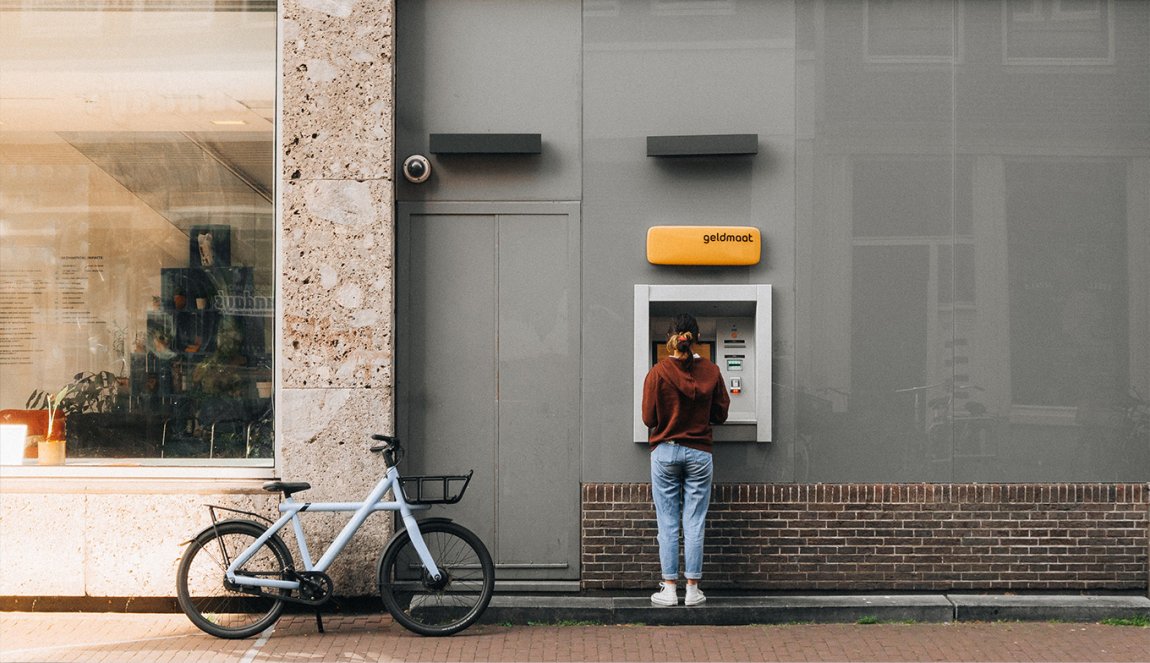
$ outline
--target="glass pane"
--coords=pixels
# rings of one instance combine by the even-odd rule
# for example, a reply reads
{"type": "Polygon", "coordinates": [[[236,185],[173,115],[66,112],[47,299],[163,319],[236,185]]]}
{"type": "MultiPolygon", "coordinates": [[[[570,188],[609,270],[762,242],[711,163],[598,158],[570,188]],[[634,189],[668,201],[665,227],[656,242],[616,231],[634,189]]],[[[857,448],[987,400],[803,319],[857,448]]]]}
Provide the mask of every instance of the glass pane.
{"type": "Polygon", "coordinates": [[[968,13],[1002,22],[1000,34],[969,33],[975,19],[968,20],[969,67],[956,73],[956,152],[974,155],[973,259],[966,266],[956,262],[956,292],[966,274],[975,294],[959,337],[967,341],[969,396],[975,412],[956,407],[953,418],[955,479],[987,481],[1141,481],[1150,475],[1150,427],[1147,305],[1150,279],[1145,268],[1150,227],[1145,199],[1150,135],[1150,4],[1097,0],[1012,0],[996,10],[967,2],[968,13]]]}
{"type": "Polygon", "coordinates": [[[873,61],[900,61],[929,60],[934,58],[949,59],[953,51],[952,26],[953,0],[867,0],[867,55],[873,61]]]}
{"type": "Polygon", "coordinates": [[[1125,173],[1120,164],[1069,164],[1011,163],[1006,170],[1008,259],[1010,268],[1012,401],[1017,404],[1048,406],[1076,406],[1085,401],[1110,397],[1128,381],[1126,262],[1125,173]]]}
{"type": "Polygon", "coordinates": [[[799,412],[799,453],[810,468],[800,479],[815,481],[912,481],[948,479],[952,443],[948,418],[955,371],[955,236],[970,217],[970,163],[953,155],[953,107],[952,62],[958,28],[952,3],[883,2],[799,4],[799,33],[818,34],[807,62],[800,61],[797,118],[815,118],[809,145],[809,177],[799,174],[797,240],[800,290],[795,335],[796,355],[807,359],[795,382],[802,393],[799,412]]]}
{"type": "MultiPolygon", "coordinates": [[[[67,464],[98,463],[115,458],[152,463],[269,464],[272,452],[272,341],[274,305],[274,103],[276,87],[275,3],[164,3],[113,10],[98,2],[59,2],[38,11],[36,3],[0,4],[0,63],[4,70],[0,118],[0,361],[0,418],[29,425],[30,443],[38,435],[64,438],[67,464]]],[[[31,443],[25,457],[39,452],[31,443]]]]}
{"type": "Polygon", "coordinates": [[[1113,57],[1113,19],[1111,15],[1111,0],[1009,0],[1006,4],[1004,34],[1006,62],[1014,64],[1048,64],[1052,62],[1088,64],[1110,62],[1113,57]]]}
{"type": "Polygon", "coordinates": [[[918,159],[914,158],[886,159],[868,159],[856,160],[853,170],[853,223],[855,236],[895,237],[926,236],[949,237],[952,231],[952,208],[953,165],[949,159],[918,159]]]}
{"type": "Polygon", "coordinates": [[[1102,0],[921,3],[873,0],[866,3],[798,3],[796,34],[809,51],[809,72],[800,61],[798,118],[811,117],[809,146],[800,147],[797,220],[799,266],[809,263],[809,288],[800,286],[795,337],[798,356],[810,357],[796,377],[809,402],[798,436],[814,480],[1063,481],[1139,481],[1150,475],[1150,338],[1147,334],[1150,246],[1146,191],[1150,96],[1150,5],[1102,0]],[[941,49],[943,4],[951,4],[953,48],[941,49]],[[955,57],[931,60],[928,42],[955,57]]]}

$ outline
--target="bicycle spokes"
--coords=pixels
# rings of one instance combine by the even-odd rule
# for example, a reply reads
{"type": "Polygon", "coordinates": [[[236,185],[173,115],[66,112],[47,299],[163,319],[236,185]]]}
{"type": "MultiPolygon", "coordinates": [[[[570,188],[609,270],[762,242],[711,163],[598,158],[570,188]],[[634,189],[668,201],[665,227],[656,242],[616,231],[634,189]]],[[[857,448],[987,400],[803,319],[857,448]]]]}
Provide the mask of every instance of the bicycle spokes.
{"type": "Polygon", "coordinates": [[[456,632],[476,621],[489,602],[494,584],[494,568],[489,555],[477,537],[466,529],[449,522],[437,522],[421,527],[424,541],[441,574],[440,579],[433,578],[426,570],[407,531],[396,539],[384,555],[380,570],[380,591],[385,603],[397,621],[411,630],[426,635],[445,635],[456,632]]]}

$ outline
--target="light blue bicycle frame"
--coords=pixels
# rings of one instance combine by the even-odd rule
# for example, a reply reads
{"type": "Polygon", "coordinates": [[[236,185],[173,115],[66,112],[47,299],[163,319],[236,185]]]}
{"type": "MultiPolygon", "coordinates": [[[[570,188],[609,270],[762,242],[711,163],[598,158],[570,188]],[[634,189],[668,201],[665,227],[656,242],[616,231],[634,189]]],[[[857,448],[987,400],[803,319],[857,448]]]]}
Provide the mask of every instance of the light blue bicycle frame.
{"type": "Polygon", "coordinates": [[[441,573],[431,556],[423,539],[413,512],[427,510],[431,505],[409,505],[405,500],[396,468],[391,466],[364,502],[323,502],[311,503],[297,502],[290,495],[278,506],[283,515],[230,564],[226,572],[227,580],[237,585],[293,590],[300,587],[300,581],[280,580],[237,575],[237,570],[244,564],[274,535],[291,521],[305,571],[326,572],[370,514],[379,511],[397,511],[401,514],[405,527],[425,569],[433,580],[440,580],[441,573]],[[354,512],[351,518],[316,563],[312,562],[305,539],[300,516],[304,512],[354,512]],[[392,501],[382,501],[387,490],[392,490],[392,501]]]}

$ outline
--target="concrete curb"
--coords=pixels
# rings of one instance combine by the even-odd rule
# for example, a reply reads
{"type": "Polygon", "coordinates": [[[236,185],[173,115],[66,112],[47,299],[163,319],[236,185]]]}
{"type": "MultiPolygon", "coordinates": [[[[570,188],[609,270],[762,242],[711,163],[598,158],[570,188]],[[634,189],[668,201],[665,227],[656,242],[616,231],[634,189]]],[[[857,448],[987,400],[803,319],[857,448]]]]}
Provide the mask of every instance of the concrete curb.
{"type": "Polygon", "coordinates": [[[889,622],[945,623],[955,621],[1042,621],[1095,622],[1109,618],[1150,618],[1150,598],[1135,596],[1020,596],[954,594],[950,595],[776,596],[757,597],[712,595],[703,606],[656,607],[646,597],[606,597],[515,595],[496,595],[482,619],[484,623],[507,624],[582,622],[608,624],[627,623],[653,625],[718,625],[889,622]]]}
{"type": "Polygon", "coordinates": [[[1150,598],[1131,596],[1027,596],[950,594],[947,598],[955,605],[955,621],[1047,621],[1094,622],[1109,618],[1129,619],[1139,617],[1150,618],[1150,598]]]}

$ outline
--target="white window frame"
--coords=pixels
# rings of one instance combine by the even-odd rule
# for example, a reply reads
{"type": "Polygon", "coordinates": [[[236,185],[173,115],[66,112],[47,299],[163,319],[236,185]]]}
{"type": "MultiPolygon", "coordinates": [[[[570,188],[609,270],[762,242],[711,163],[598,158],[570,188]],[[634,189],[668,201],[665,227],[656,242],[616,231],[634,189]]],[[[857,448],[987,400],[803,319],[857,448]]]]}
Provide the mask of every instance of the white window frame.
{"type": "Polygon", "coordinates": [[[952,32],[951,54],[947,55],[874,55],[870,53],[872,23],[871,14],[871,0],[866,0],[864,7],[864,38],[863,51],[866,63],[871,64],[909,65],[932,64],[960,64],[964,62],[964,30],[965,0],[958,0],[957,21],[952,32]]]}
{"type": "MultiPolygon", "coordinates": [[[[1099,0],[1107,7],[1107,42],[1108,52],[1106,56],[1093,58],[1053,57],[1009,57],[1009,36],[1012,17],[1019,22],[1035,22],[1047,20],[1038,8],[1028,13],[1034,16],[1029,19],[1025,13],[1011,13],[1010,6],[1013,0],[1002,0],[1002,29],[1001,41],[1003,64],[1009,66],[1031,67],[1036,66],[1057,66],[1084,67],[1111,66],[1115,64],[1115,15],[1114,0],[1099,0]]],[[[1041,3],[1050,2],[1054,3],[1054,15],[1051,20],[1083,20],[1085,12],[1062,11],[1060,8],[1062,0],[1029,0],[1031,7],[1039,8],[1041,3]]]]}

